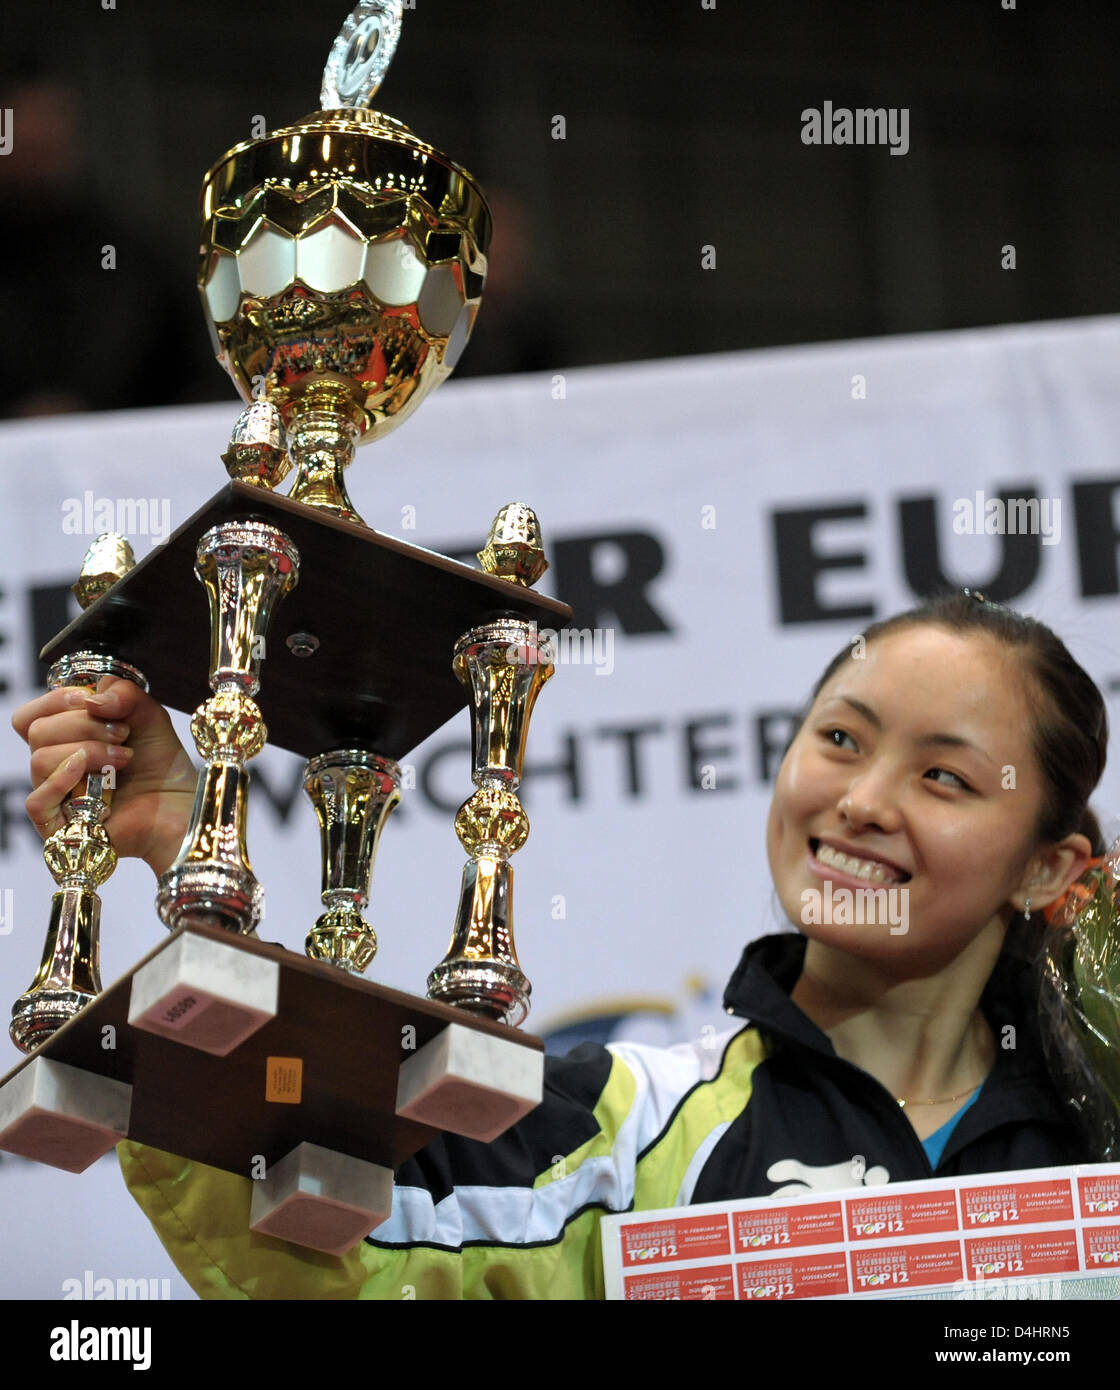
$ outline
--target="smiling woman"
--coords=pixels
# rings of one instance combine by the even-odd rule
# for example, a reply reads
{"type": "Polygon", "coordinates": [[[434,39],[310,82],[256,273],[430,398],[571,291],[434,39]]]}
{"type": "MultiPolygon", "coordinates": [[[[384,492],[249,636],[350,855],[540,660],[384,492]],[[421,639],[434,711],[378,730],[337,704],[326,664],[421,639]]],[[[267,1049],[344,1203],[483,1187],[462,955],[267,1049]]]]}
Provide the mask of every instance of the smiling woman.
{"type": "Polygon", "coordinates": [[[936,1132],[993,1069],[997,1043],[980,1001],[1002,953],[1024,946],[1028,921],[1060,896],[1104,845],[1088,800],[1104,768],[1108,733],[1105,706],[1097,688],[1049,628],[967,592],[940,598],[874,626],[828,665],[783,760],[770,811],[767,848],[777,893],[788,916],[810,939],[792,999],[829,1037],[837,1053],[877,1078],[908,1110],[919,1138],[936,1132]],[[905,902],[906,931],[856,925],[839,915],[805,911],[822,884],[857,890],[882,883],[905,902]]]}
{"type": "MultiPolygon", "coordinates": [[[[1041,624],[965,593],[941,598],[874,626],[828,665],[781,763],[768,820],[767,844],[775,891],[796,932],[751,941],[724,994],[729,1030],[674,1048],[589,1043],[547,1062],[543,1104],[489,1145],[442,1135],[397,1170],[392,1216],[342,1258],[301,1251],[249,1230],[252,1180],[128,1141],[119,1150],[126,1182],[176,1263],[201,1296],[213,1298],[595,1298],[604,1295],[599,1223],[604,1213],[1074,1163],[1101,1157],[1049,1076],[1038,1028],[1038,976],[1027,954],[1043,908],[1058,901],[1103,846],[1088,800],[1104,768],[1108,731],[1101,693],[1054,634],[1041,624]]],[[[157,876],[175,854],[188,820],[193,772],[164,711],[136,685],[122,679],[93,697],[70,689],[50,692],[18,710],[13,724],[33,749],[29,815],[43,836],[55,829],[62,799],[83,773],[128,741],[135,754],[118,780],[113,815],[117,853],[143,857],[157,876]]]]}

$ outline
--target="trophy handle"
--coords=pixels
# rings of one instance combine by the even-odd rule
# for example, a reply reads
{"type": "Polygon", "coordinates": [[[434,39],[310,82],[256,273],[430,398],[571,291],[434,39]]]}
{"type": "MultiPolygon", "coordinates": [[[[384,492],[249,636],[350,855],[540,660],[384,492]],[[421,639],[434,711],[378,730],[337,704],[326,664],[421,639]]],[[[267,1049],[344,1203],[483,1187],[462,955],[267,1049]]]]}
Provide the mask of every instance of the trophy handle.
{"type": "MultiPolygon", "coordinates": [[[[472,777],[477,790],[460,808],[455,821],[456,834],[470,857],[463,870],[458,912],[448,953],[428,977],[428,995],[516,1027],[528,1015],[531,987],[517,960],[513,934],[513,871],[508,858],[525,844],[530,824],[516,793],[522,777],[529,721],[542,686],[555,672],[552,649],[540,641],[535,622],[506,616],[465,632],[455,645],[452,667],[467,692],[472,715],[472,777]]],[[[479,559],[485,571],[521,587],[530,587],[548,569],[538,519],[527,504],[516,502],[503,506],[494,519],[479,559]]]]}
{"type": "MultiPolygon", "coordinates": [[[[80,1012],[102,989],[99,966],[101,900],[97,890],[111,875],[118,861],[103,823],[109,814],[111,791],[102,770],[88,774],[83,791],[67,799],[62,808],[66,823],[44,842],[44,861],[59,887],[53,896],[51,914],[41,963],[32,984],[13,1004],[10,1034],[16,1046],[29,1054],[80,1012]]],[[[133,666],[102,652],[83,651],[61,659],[50,668],[47,683],[50,690],[71,686],[95,690],[103,674],[126,678],[147,689],[145,677],[133,666]]]]}

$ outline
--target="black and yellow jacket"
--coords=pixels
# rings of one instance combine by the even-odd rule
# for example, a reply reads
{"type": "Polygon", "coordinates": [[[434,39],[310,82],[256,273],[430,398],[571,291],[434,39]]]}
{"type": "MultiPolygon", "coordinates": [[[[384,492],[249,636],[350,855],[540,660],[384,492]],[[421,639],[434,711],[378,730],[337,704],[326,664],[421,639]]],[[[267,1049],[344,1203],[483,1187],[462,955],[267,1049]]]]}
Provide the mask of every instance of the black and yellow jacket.
{"type": "MultiPolygon", "coordinates": [[[[633,1044],[586,1044],[546,1064],[545,1099],[539,1108],[490,1145],[448,1136],[435,1141],[398,1170],[392,1217],[341,1259],[309,1252],[248,1231],[251,1180],[128,1142],[118,1146],[126,1181],[180,1271],[202,1298],[584,1299],[604,1296],[599,1224],[603,1214],[762,1195],[922,1179],[932,1172],[922,1145],[893,1097],[870,1075],[836,1055],[829,1040],[788,997],[802,969],[805,940],[789,933],[749,944],[724,996],[725,1007],[739,1021],[727,1032],[666,1050],[633,1044]]],[[[981,1002],[1000,1046],[993,1072],[951,1135],[936,1170],[938,1177],[1090,1161],[1044,1066],[1029,968],[1006,956],[996,968],[981,1002]]]]}

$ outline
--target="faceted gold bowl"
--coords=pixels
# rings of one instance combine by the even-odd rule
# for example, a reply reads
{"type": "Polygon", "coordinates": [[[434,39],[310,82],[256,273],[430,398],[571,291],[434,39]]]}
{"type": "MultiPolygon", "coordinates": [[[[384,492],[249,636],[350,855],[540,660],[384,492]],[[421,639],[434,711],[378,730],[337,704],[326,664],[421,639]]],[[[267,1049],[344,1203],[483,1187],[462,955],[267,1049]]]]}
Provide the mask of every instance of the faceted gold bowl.
{"type": "Polygon", "coordinates": [[[231,149],[204,178],[202,198],[203,237],[198,281],[216,355],[246,401],[266,395],[288,423],[311,388],[345,388],[361,441],[383,436],[402,422],[451,371],[468,341],[481,299],[492,222],[482,191],[470,174],[396,121],[375,111],[316,112],[303,121],[231,149]]]}

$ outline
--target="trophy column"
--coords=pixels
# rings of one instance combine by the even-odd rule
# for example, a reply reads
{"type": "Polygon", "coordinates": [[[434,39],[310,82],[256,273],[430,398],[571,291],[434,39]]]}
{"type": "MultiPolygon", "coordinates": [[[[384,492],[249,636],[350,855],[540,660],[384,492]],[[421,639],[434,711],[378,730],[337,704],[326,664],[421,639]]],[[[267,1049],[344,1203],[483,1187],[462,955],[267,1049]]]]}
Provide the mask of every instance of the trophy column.
{"type": "Polygon", "coordinates": [[[353,459],[363,414],[355,405],[350,388],[338,381],[313,382],[291,407],[288,434],[289,454],[298,471],[289,495],[292,500],[323,509],[347,521],[364,524],[346,492],[344,472],[353,459]]]}
{"type": "Polygon", "coordinates": [[[198,543],[195,571],[208,593],[211,622],[211,697],[196,709],[190,729],[203,762],[189,828],[177,859],[160,877],[156,903],[161,918],[172,930],[187,922],[253,934],[263,911],[263,891],[252,870],[246,845],[248,774],[244,764],[263,749],[268,734],[260,709],[252,698],[260,688],[260,666],[273,609],[298,581],[299,554],[291,540],[275,527],[252,521],[227,523],[210,529],[198,543]]]}
{"type": "Polygon", "coordinates": [[[381,831],[400,798],[401,769],[392,760],[364,750],[337,750],[308,761],[303,788],[311,801],[321,828],[323,903],[326,910],[317,920],[306,940],[305,951],[309,958],[326,962],[354,974],[362,974],[378,949],[375,931],[361,915],[369,900],[369,883],[381,831]]]}
{"type": "MultiPolygon", "coordinates": [[[[538,641],[536,624],[515,617],[489,622],[462,634],[454,650],[453,670],[468,692],[472,714],[472,762],[476,792],[461,806],[454,823],[457,836],[470,857],[463,870],[459,908],[448,953],[428,978],[428,997],[476,1011],[508,1026],[518,1026],[528,1014],[530,985],[519,965],[514,945],[512,901],[513,871],[509,859],[527,840],[530,824],[516,793],[522,777],[529,721],[539,691],[554,672],[551,648],[538,641]]],[[[524,587],[534,582],[546,569],[535,513],[517,502],[501,509],[479,558],[488,571],[524,587]]]]}

